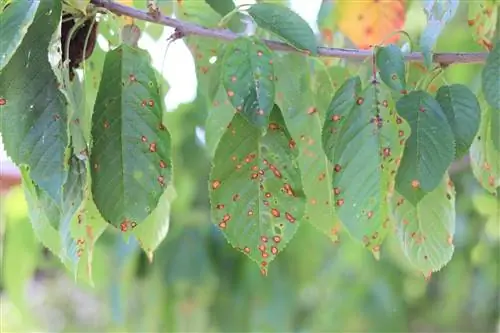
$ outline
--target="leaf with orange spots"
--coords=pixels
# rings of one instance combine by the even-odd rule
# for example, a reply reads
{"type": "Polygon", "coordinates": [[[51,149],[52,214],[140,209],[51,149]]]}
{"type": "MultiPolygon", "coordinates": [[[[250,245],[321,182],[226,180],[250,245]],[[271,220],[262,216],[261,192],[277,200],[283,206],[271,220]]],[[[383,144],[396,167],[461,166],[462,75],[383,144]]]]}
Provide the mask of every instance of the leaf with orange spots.
{"type": "Polygon", "coordinates": [[[446,173],[436,188],[414,206],[400,194],[396,192],[391,201],[393,215],[397,223],[397,233],[400,245],[406,257],[410,263],[426,276],[433,272],[438,271],[451,260],[454,251],[453,240],[455,229],[455,189],[449,177],[446,173]]]}
{"type": "Polygon", "coordinates": [[[238,249],[260,265],[262,272],[266,273],[269,264],[285,247],[290,242],[303,218],[305,199],[302,189],[301,175],[296,162],[297,150],[289,147],[291,138],[285,125],[280,109],[276,105],[270,116],[270,122],[266,133],[253,126],[240,114],[236,114],[221,139],[216,150],[210,175],[209,189],[213,223],[218,226],[232,246],[238,249]]]}
{"type": "Polygon", "coordinates": [[[425,91],[414,91],[398,100],[396,107],[399,115],[408,122],[411,128],[411,134],[406,142],[404,153],[396,176],[396,190],[412,203],[416,204],[424,197],[438,186],[443,176],[455,157],[455,141],[453,133],[445,114],[437,100],[425,91]]]}
{"type": "Polygon", "coordinates": [[[138,224],[148,217],[156,207],[161,196],[171,183],[172,173],[171,148],[171,140],[169,132],[163,123],[162,117],[164,112],[163,99],[149,55],[147,51],[123,45],[107,53],[102,76],[92,116],[92,132],[93,144],[90,155],[92,183],[92,195],[98,209],[105,220],[124,231],[130,230],[131,226],[138,224]]]}
{"type": "Polygon", "coordinates": [[[495,195],[500,184],[500,151],[495,146],[495,142],[500,135],[500,128],[492,126],[493,122],[498,123],[499,113],[486,103],[484,98],[480,98],[480,103],[482,111],[480,127],[476,137],[473,142],[470,148],[470,156],[472,172],[477,180],[485,190],[495,195]]]}
{"type": "Polygon", "coordinates": [[[263,42],[257,39],[240,37],[227,46],[224,55],[221,73],[221,79],[230,101],[237,110],[252,124],[259,127],[263,127],[267,125],[269,116],[273,108],[275,91],[274,78],[273,53],[263,42]]]}
{"type": "Polygon", "coordinates": [[[220,84],[221,76],[221,66],[223,59],[225,45],[218,40],[212,38],[208,38],[196,36],[191,36],[186,39],[186,43],[192,53],[194,60],[198,83],[198,91],[204,93],[210,102],[214,97],[220,84]]]}
{"type": "Polygon", "coordinates": [[[491,49],[492,43],[494,36],[497,17],[498,7],[493,1],[489,0],[468,1],[468,20],[467,22],[471,30],[474,40],[487,49],[491,49]]]}
{"type": "Polygon", "coordinates": [[[406,75],[405,64],[403,54],[399,47],[393,44],[383,47],[378,48],[376,52],[376,64],[380,72],[380,77],[382,81],[392,89],[398,91],[406,90],[406,75]]]}
{"type": "Polygon", "coordinates": [[[378,252],[384,237],[388,231],[389,217],[388,198],[392,189],[397,167],[397,162],[401,155],[405,137],[399,137],[397,119],[389,91],[379,83],[371,83],[361,91],[361,83],[359,77],[355,77],[345,83],[344,87],[339,89],[330,106],[328,122],[323,133],[323,146],[327,155],[333,166],[333,178],[332,185],[336,208],[342,222],[352,237],[361,242],[369,249],[378,252]]]}
{"type": "Polygon", "coordinates": [[[398,34],[388,37],[393,33],[403,28],[406,16],[404,0],[372,0],[360,1],[340,0],[336,5],[338,24],[340,31],[344,34],[359,48],[366,49],[383,42],[390,43],[396,43],[400,38],[398,34]]]}
{"type": "Polygon", "coordinates": [[[290,148],[298,153],[298,162],[301,172],[304,191],[307,198],[305,219],[315,227],[333,240],[337,240],[337,233],[339,221],[335,212],[333,196],[331,186],[332,169],[322,149],[321,142],[321,135],[322,121],[315,100],[316,95],[312,90],[311,75],[306,57],[298,54],[288,54],[275,60],[277,80],[276,89],[277,94],[276,99],[277,103],[284,112],[284,118],[291,135],[290,148]]]}

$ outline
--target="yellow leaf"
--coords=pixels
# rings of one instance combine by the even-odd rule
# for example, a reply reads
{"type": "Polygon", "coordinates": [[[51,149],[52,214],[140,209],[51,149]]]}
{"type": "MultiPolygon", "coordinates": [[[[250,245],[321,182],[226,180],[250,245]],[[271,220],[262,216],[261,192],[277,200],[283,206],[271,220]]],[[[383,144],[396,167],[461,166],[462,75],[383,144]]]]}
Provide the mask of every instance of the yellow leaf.
{"type": "Polygon", "coordinates": [[[339,0],[337,3],[337,12],[338,26],[341,32],[349,38],[358,48],[367,49],[374,45],[377,45],[383,42],[387,43],[393,43],[399,40],[400,36],[395,34],[389,38],[390,34],[402,29],[406,16],[404,4],[405,0],[339,0]]]}
{"type": "MultiPolygon", "coordinates": [[[[133,0],[115,0],[115,2],[119,3],[126,6],[133,7],[133,0]]],[[[123,17],[124,23],[124,25],[130,25],[134,24],[134,19],[130,17],[126,16],[123,17]]]]}

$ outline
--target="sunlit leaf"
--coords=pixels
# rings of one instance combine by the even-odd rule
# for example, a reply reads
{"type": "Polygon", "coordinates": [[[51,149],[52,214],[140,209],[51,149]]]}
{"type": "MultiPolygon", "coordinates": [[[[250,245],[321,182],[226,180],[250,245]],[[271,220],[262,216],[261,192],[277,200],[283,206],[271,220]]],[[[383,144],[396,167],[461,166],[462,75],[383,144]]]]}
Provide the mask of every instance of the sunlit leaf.
{"type": "Polygon", "coordinates": [[[464,156],[467,152],[479,128],[481,112],[479,103],[476,97],[466,86],[458,84],[447,86],[443,86],[437,91],[436,98],[447,118],[453,132],[456,144],[455,147],[455,158],[458,159],[464,156]]]}
{"type": "Polygon", "coordinates": [[[403,251],[410,263],[427,277],[431,273],[439,270],[450,261],[454,250],[453,242],[453,238],[455,230],[455,190],[453,184],[446,173],[436,188],[415,205],[412,204],[397,192],[391,201],[394,216],[397,222],[398,237],[403,251]]]}
{"type": "Polygon", "coordinates": [[[275,88],[274,83],[274,69],[272,61],[272,53],[265,44],[258,40],[240,37],[227,46],[224,55],[221,73],[221,79],[230,101],[237,110],[251,123],[259,127],[266,126],[274,103],[275,88]]]}
{"type": "Polygon", "coordinates": [[[298,49],[309,51],[311,55],[317,55],[317,47],[318,47],[314,33],[309,25],[302,17],[292,10],[285,6],[273,3],[258,3],[253,5],[248,9],[248,13],[261,28],[266,29],[272,32],[282,38],[287,42],[298,49]]]}
{"type": "Polygon", "coordinates": [[[122,231],[126,231],[143,221],[155,208],[166,187],[170,186],[172,171],[170,134],[162,122],[163,108],[163,101],[149,55],[146,51],[130,47],[126,45],[121,46],[107,53],[102,76],[92,118],[92,131],[93,143],[91,155],[92,195],[97,207],[104,219],[115,226],[120,226],[122,231]]]}
{"type": "Polygon", "coordinates": [[[438,185],[454,158],[455,152],[455,144],[453,132],[439,103],[429,94],[423,91],[414,91],[399,100],[396,105],[399,115],[407,121],[411,128],[411,134],[406,143],[403,156],[396,176],[396,190],[415,206],[426,194],[434,190],[438,185]]]}
{"type": "Polygon", "coordinates": [[[393,43],[398,41],[400,36],[394,32],[402,29],[406,19],[405,4],[405,0],[368,0],[366,1],[339,1],[336,5],[338,24],[339,29],[359,48],[365,49],[383,42],[388,43],[393,43]]]}
{"type": "Polygon", "coordinates": [[[65,150],[68,144],[66,102],[64,96],[58,89],[58,82],[49,62],[47,50],[51,41],[52,34],[58,26],[61,14],[61,5],[59,1],[53,0],[39,2],[37,13],[22,42],[10,61],[3,69],[0,74],[0,127],[6,152],[16,164],[29,166],[30,178],[54,200],[59,203],[61,194],[61,188],[65,180],[66,174],[64,163],[65,150]]]}
{"type": "Polygon", "coordinates": [[[298,163],[301,171],[303,187],[307,200],[304,219],[313,225],[332,240],[337,240],[339,227],[339,220],[335,212],[333,196],[331,185],[332,169],[323,151],[321,144],[321,136],[322,122],[315,101],[315,95],[311,88],[311,79],[306,57],[296,54],[289,54],[276,59],[277,93],[276,101],[283,111],[285,122],[291,135],[290,148],[298,152],[298,163]]]}
{"type": "Polygon", "coordinates": [[[286,128],[279,108],[275,107],[271,115],[269,127],[266,134],[262,135],[259,129],[249,124],[240,114],[236,114],[220,141],[216,151],[210,176],[210,196],[213,223],[217,225],[232,245],[260,265],[262,272],[266,273],[270,262],[282,251],[295,234],[304,214],[304,197],[300,175],[296,160],[297,150],[289,146],[291,138],[286,128]]]}
{"type": "Polygon", "coordinates": [[[34,19],[39,5],[39,1],[33,0],[28,0],[24,1],[14,1],[5,11],[0,14],[0,31],[2,31],[2,37],[0,40],[0,49],[2,53],[0,57],[0,72],[8,64],[18,47],[20,46],[22,41],[34,19]]]}

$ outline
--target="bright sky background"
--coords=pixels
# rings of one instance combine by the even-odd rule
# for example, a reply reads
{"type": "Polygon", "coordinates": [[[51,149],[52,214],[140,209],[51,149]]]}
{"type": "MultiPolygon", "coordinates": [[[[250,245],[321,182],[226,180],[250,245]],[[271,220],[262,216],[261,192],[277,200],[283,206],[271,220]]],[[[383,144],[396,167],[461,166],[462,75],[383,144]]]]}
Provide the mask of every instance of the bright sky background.
{"type": "MultiPolygon", "coordinates": [[[[185,44],[181,39],[170,45],[166,54],[167,38],[175,31],[169,27],[165,27],[162,35],[156,42],[148,35],[144,33],[139,42],[139,47],[149,50],[153,59],[153,66],[162,72],[170,86],[170,89],[165,99],[165,103],[168,111],[174,111],[177,106],[182,103],[188,103],[194,99],[197,87],[196,82],[196,76],[193,57],[185,44]]],[[[290,0],[291,8],[304,18],[316,32],[316,18],[322,0],[290,0]]],[[[0,142],[0,167],[4,173],[15,167],[6,156],[1,139],[0,142]]],[[[106,51],[108,48],[108,42],[100,35],[98,39],[99,46],[106,51]]],[[[255,2],[254,0],[235,0],[235,5],[246,4],[251,4],[255,2]]],[[[200,141],[204,142],[204,133],[200,129],[197,134],[200,141]]]]}

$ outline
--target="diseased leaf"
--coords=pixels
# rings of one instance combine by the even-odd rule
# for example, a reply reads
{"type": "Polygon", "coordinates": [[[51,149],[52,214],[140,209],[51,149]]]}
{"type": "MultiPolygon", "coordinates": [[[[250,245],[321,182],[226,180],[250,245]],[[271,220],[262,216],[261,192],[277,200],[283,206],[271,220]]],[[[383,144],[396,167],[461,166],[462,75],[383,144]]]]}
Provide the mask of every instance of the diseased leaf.
{"type": "Polygon", "coordinates": [[[468,2],[468,24],[471,30],[474,40],[479,44],[489,49],[492,45],[491,41],[494,37],[496,22],[498,15],[498,7],[492,0],[478,0],[468,2]]]}
{"type": "Polygon", "coordinates": [[[361,92],[359,78],[356,77],[347,82],[345,93],[333,100],[339,107],[332,107],[332,112],[338,112],[344,116],[336,121],[343,123],[331,126],[340,133],[324,131],[323,136],[325,150],[329,159],[333,164],[333,189],[337,211],[341,220],[351,235],[374,252],[378,252],[389,225],[389,217],[388,198],[392,187],[405,138],[398,133],[398,126],[393,104],[388,91],[384,91],[382,85],[372,83],[361,92]],[[352,107],[351,112],[346,114],[347,105],[352,107]],[[329,135],[335,138],[335,142],[331,139],[329,135]]]}
{"type": "Polygon", "coordinates": [[[206,143],[210,156],[214,156],[216,148],[222,136],[226,130],[228,125],[234,117],[235,110],[229,101],[225,89],[220,85],[217,93],[208,112],[205,126],[206,134],[206,143]]]}
{"type": "MultiPolygon", "coordinates": [[[[325,121],[327,110],[333,96],[342,84],[350,77],[349,70],[345,67],[337,66],[327,67],[320,63],[320,66],[315,67],[314,71],[312,74],[312,87],[315,97],[316,104],[322,123],[325,121]]],[[[318,63],[314,64],[318,65],[318,63]]]]}
{"type": "Polygon", "coordinates": [[[166,187],[171,183],[172,171],[170,134],[162,122],[163,108],[163,100],[149,56],[146,51],[123,45],[107,53],[102,76],[92,118],[92,129],[93,145],[91,152],[92,195],[98,209],[105,220],[124,231],[142,222],[155,208],[166,187]]]}
{"type": "Polygon", "coordinates": [[[411,128],[411,134],[406,143],[403,156],[396,177],[396,190],[415,206],[427,193],[434,190],[439,184],[444,174],[454,158],[455,145],[453,133],[445,115],[438,102],[429,94],[423,91],[414,91],[402,97],[397,103],[396,107],[399,115],[407,121],[411,128]]]}
{"type": "Polygon", "coordinates": [[[65,151],[68,144],[66,100],[63,95],[58,89],[58,82],[49,62],[47,50],[51,41],[52,34],[58,26],[61,15],[61,2],[56,0],[39,1],[37,13],[22,42],[10,61],[0,73],[0,127],[6,152],[16,164],[29,166],[29,177],[56,202],[61,201],[61,189],[66,177],[66,173],[64,165],[65,151]]]}
{"type": "Polygon", "coordinates": [[[427,25],[420,38],[420,45],[424,58],[425,65],[430,68],[432,64],[432,52],[439,36],[447,23],[454,17],[459,5],[459,0],[425,0],[423,5],[427,18],[427,25]]]}
{"type": "Polygon", "coordinates": [[[489,53],[487,58],[486,63],[482,70],[482,89],[486,100],[489,105],[500,112],[500,46],[500,42],[497,42],[490,53],[489,53]]]}
{"type": "Polygon", "coordinates": [[[251,123],[259,127],[263,127],[267,125],[269,116],[273,108],[275,91],[274,80],[274,68],[272,62],[272,52],[260,40],[240,37],[227,46],[225,52],[222,66],[221,79],[230,101],[237,110],[251,123]]]}
{"type": "Polygon", "coordinates": [[[261,266],[263,274],[267,273],[268,265],[285,247],[290,241],[297,230],[304,214],[305,197],[302,191],[300,172],[296,163],[297,151],[289,147],[290,136],[286,128],[279,108],[275,107],[271,115],[269,127],[266,134],[262,135],[260,130],[249,124],[241,114],[236,114],[220,141],[216,151],[210,176],[209,188],[213,222],[219,227],[231,245],[241,251],[261,266]]]}
{"type": "Polygon", "coordinates": [[[406,76],[404,58],[400,48],[393,44],[386,47],[381,47],[377,49],[376,56],[376,64],[380,72],[380,77],[384,83],[394,90],[399,91],[406,90],[406,83],[405,74],[406,76]]]}
{"type": "Polygon", "coordinates": [[[0,15],[0,30],[2,33],[2,37],[0,40],[0,48],[1,52],[0,61],[0,72],[7,65],[22,42],[35,17],[40,1],[34,0],[25,0],[23,1],[15,1],[8,6],[0,15]]]}
{"type": "Polygon", "coordinates": [[[497,189],[500,185],[500,150],[497,150],[495,146],[495,140],[498,140],[500,129],[492,127],[493,121],[497,122],[499,120],[494,120],[498,115],[500,113],[494,110],[482,99],[480,99],[481,107],[482,108],[481,123],[477,135],[470,148],[470,156],[472,172],[482,187],[492,194],[496,194],[497,189]]]}
{"type": "Polygon", "coordinates": [[[394,216],[397,222],[397,232],[400,244],[403,251],[410,263],[426,276],[430,276],[431,273],[439,270],[450,261],[454,251],[453,240],[455,229],[455,221],[456,217],[455,208],[455,190],[453,184],[446,173],[436,188],[415,205],[406,200],[403,195],[396,192],[391,201],[394,216]]]}
{"type": "Polygon", "coordinates": [[[272,3],[258,3],[253,5],[248,9],[248,13],[261,28],[268,30],[274,33],[285,40],[288,43],[300,50],[308,50],[312,56],[317,55],[317,49],[318,47],[314,33],[308,23],[298,14],[285,6],[272,3]]]}
{"type": "MultiPolygon", "coordinates": [[[[223,17],[228,14],[236,8],[233,0],[205,0],[209,6],[223,17]]],[[[244,25],[242,21],[243,14],[239,12],[235,12],[231,17],[228,23],[228,27],[232,30],[236,32],[240,32],[244,29],[244,25]]]]}
{"type": "Polygon", "coordinates": [[[304,219],[334,241],[338,240],[339,220],[335,212],[333,196],[331,186],[332,169],[321,147],[321,134],[322,122],[314,100],[315,95],[311,89],[310,69],[307,65],[307,58],[298,54],[288,54],[277,59],[275,63],[277,79],[277,95],[276,99],[277,103],[283,111],[284,119],[291,136],[289,147],[298,154],[298,163],[301,171],[303,187],[307,200],[304,219]]]}
{"type": "Polygon", "coordinates": [[[481,110],[477,98],[466,86],[459,84],[455,84],[448,86],[442,86],[437,93],[436,98],[448,120],[448,122],[453,132],[455,141],[455,158],[458,159],[464,156],[467,152],[478,131],[480,122],[481,110]]]}
{"type": "Polygon", "coordinates": [[[206,1],[194,0],[185,0],[181,1],[174,1],[174,10],[175,16],[181,20],[186,21],[192,22],[207,27],[216,27],[221,19],[221,15],[214,10],[206,1]]]}

